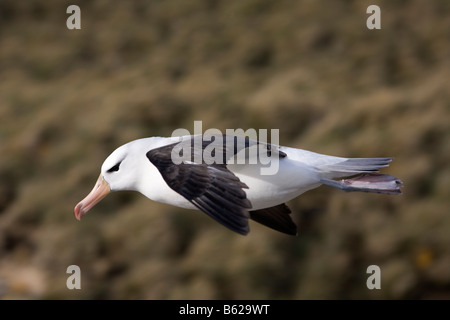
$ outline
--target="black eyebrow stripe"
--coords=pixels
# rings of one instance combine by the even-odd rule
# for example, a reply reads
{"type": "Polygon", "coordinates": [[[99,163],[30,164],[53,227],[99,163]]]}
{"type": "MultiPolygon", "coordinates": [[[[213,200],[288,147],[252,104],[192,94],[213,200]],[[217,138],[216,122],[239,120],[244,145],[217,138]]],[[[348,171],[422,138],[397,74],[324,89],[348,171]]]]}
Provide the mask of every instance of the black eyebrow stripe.
{"type": "Polygon", "coordinates": [[[118,171],[121,163],[123,162],[121,161],[119,162],[111,168],[108,170],[106,171],[109,173],[116,171],[118,171]]]}

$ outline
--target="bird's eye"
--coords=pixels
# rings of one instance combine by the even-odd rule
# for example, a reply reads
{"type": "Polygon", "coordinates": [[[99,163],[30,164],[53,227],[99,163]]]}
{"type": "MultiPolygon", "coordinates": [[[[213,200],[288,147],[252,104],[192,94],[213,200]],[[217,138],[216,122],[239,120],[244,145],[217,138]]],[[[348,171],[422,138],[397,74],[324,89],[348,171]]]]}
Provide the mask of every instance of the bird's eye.
{"type": "Polygon", "coordinates": [[[109,173],[113,172],[118,171],[120,166],[121,162],[118,163],[112,167],[108,170],[106,171],[109,173]]]}

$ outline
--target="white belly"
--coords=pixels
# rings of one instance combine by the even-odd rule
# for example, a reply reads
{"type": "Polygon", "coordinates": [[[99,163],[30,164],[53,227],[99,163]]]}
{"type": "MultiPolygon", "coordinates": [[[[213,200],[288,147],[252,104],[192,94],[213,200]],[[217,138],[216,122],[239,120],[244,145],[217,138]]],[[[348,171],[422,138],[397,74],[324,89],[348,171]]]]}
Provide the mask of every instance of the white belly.
{"type": "Polygon", "coordinates": [[[280,165],[275,175],[261,175],[260,166],[256,165],[248,165],[244,166],[234,165],[227,166],[240,180],[246,184],[249,188],[244,190],[252,204],[254,210],[270,207],[283,203],[292,199],[311,189],[315,188],[319,186],[317,175],[307,167],[295,161],[286,158],[280,160],[280,165]]]}
{"type": "MultiPolygon", "coordinates": [[[[275,174],[264,175],[261,170],[264,166],[257,164],[228,164],[227,168],[231,171],[244,183],[248,186],[248,189],[244,189],[248,198],[252,204],[254,210],[271,207],[283,203],[292,199],[311,189],[318,187],[320,185],[317,173],[312,167],[297,159],[288,157],[280,159],[275,174]]],[[[184,208],[196,209],[191,203],[182,196],[170,188],[165,182],[156,168],[152,165],[147,165],[145,176],[150,177],[140,186],[139,191],[152,200],[184,208]]]]}

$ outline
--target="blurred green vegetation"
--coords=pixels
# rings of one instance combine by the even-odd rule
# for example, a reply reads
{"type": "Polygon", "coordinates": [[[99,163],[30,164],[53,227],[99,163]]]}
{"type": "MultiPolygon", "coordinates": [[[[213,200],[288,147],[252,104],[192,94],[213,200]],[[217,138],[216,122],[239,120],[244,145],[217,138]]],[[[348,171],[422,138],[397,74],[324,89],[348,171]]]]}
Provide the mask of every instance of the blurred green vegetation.
{"type": "Polygon", "coordinates": [[[10,299],[450,299],[450,89],[450,1],[322,1],[256,0],[234,1],[204,0],[174,1],[0,1],[0,298],[10,299]],[[180,209],[153,202],[134,192],[112,193],[78,223],[73,216],[73,206],[91,190],[104,159],[118,146],[135,139],[154,135],[169,136],[175,128],[193,129],[193,120],[203,120],[203,128],[275,128],[280,129],[280,144],[327,154],[354,157],[394,156],[395,160],[385,172],[401,178],[405,184],[403,196],[346,193],[323,186],[289,202],[300,230],[299,237],[289,237],[253,223],[247,238],[233,233],[199,212],[180,209]],[[66,289],[66,267],[76,263],[82,271],[82,290],[66,289]],[[382,30],[366,29],[366,8],[373,3],[381,7],[382,30]],[[81,6],[81,30],[66,29],[66,8],[72,3],[81,6]],[[367,266],[378,265],[381,269],[381,290],[367,290],[367,266]]]}

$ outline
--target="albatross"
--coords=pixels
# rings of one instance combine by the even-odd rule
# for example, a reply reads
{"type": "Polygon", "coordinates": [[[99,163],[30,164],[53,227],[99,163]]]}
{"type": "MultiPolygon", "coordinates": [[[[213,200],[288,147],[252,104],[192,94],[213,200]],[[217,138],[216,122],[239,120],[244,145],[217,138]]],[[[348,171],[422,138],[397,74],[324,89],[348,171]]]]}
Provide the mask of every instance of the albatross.
{"type": "Polygon", "coordinates": [[[388,166],[393,158],[348,158],[325,155],[305,150],[277,145],[241,137],[226,135],[191,135],[179,137],[152,137],[135,140],[121,146],[111,153],[103,163],[99,177],[92,191],[74,207],[75,218],[79,220],[95,205],[112,191],[129,190],[139,192],[152,200],[183,208],[200,210],[229,229],[243,235],[249,234],[249,218],[275,230],[291,235],[297,235],[297,227],[291,217],[291,211],[285,203],[309,190],[325,185],[350,192],[357,191],[390,194],[401,194],[402,181],[391,175],[377,173],[382,168],[388,166]],[[273,171],[265,174],[263,170],[268,168],[269,162],[262,159],[274,161],[277,165],[273,171]]]}

